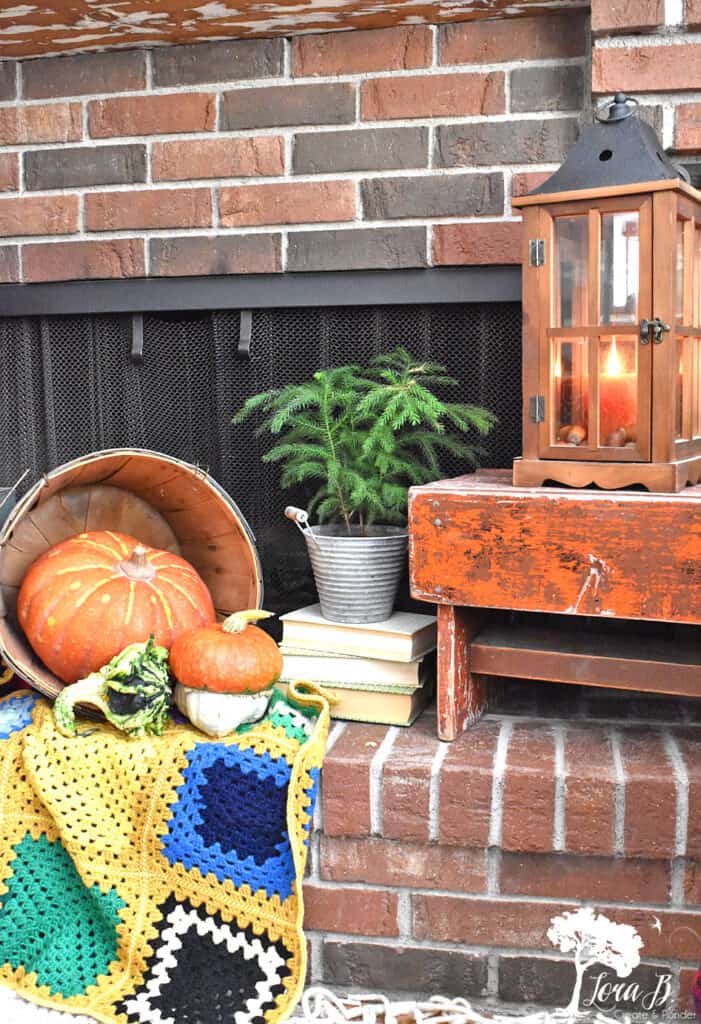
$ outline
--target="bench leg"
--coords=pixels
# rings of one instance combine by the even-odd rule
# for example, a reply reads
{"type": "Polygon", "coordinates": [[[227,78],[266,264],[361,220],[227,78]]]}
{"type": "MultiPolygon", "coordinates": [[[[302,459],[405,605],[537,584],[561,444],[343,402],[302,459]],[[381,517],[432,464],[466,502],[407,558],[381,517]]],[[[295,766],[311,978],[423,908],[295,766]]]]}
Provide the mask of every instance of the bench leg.
{"type": "Polygon", "coordinates": [[[437,699],[438,721],[438,737],[442,740],[451,741],[480,718],[486,709],[487,697],[487,688],[483,677],[475,676],[470,671],[470,644],[481,624],[478,613],[465,608],[448,605],[438,605],[437,699]]]}

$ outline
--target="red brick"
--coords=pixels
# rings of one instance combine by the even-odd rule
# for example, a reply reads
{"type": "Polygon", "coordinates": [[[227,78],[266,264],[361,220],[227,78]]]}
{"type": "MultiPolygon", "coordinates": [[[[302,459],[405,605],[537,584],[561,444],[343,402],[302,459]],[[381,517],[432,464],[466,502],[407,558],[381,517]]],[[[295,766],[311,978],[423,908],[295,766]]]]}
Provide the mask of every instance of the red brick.
{"type": "Polygon", "coordinates": [[[672,768],[666,755],[662,740],[656,729],[621,729],[621,751],[625,776],[625,852],[627,856],[637,856],[653,858],[663,858],[673,856],[675,848],[676,790],[672,768]]]}
{"type": "Polygon", "coordinates": [[[533,172],[514,173],[512,177],[512,196],[517,197],[526,195],[534,190],[552,175],[555,171],[535,171],[533,172]]]}
{"type": "Polygon", "coordinates": [[[210,226],[212,222],[211,193],[209,189],[182,189],[136,190],[121,192],[88,193],[85,197],[85,222],[87,230],[96,231],[134,229],[148,229],[210,226]]]}
{"type": "Polygon", "coordinates": [[[255,233],[244,235],[218,235],[154,238],[150,239],[150,276],[195,276],[215,274],[274,273],[281,271],[281,240],[278,234],[255,233]]]}
{"type": "Polygon", "coordinates": [[[685,9],[685,20],[687,27],[694,29],[701,27],[701,0],[685,0],[684,11],[685,9]]]}
{"type": "Polygon", "coordinates": [[[567,728],[565,754],[566,761],[565,847],[568,851],[596,854],[613,854],[615,846],[615,816],[616,782],[614,762],[610,742],[604,729],[593,727],[587,728],[567,728]]]}
{"type": "Polygon", "coordinates": [[[368,839],[334,838],[324,835],[321,839],[321,877],[330,881],[351,882],[365,882],[372,885],[442,888],[463,892],[483,892],[486,887],[486,850],[450,847],[433,844],[398,842],[376,838],[368,839]]]}
{"type": "Polygon", "coordinates": [[[74,241],[58,243],[36,243],[23,246],[23,279],[29,283],[47,281],[139,277],[145,274],[144,244],[142,239],[111,239],[95,241],[74,241]]]}
{"type": "Polygon", "coordinates": [[[701,905],[701,864],[696,860],[693,861],[688,861],[685,866],[684,885],[684,899],[687,904],[701,905]]]}
{"type": "Polygon", "coordinates": [[[369,836],[371,831],[370,810],[370,768],[371,762],[387,732],[385,726],[357,724],[349,724],[325,760],[322,791],[324,831],[327,836],[369,836]]]}
{"type": "Polygon", "coordinates": [[[670,867],[668,862],[560,854],[519,854],[503,853],[501,860],[500,893],[555,899],[601,900],[664,903],[669,900],[670,867]]]}
{"type": "Polygon", "coordinates": [[[74,195],[53,196],[4,198],[0,200],[0,236],[68,234],[78,229],[78,197],[74,195]]]}
{"type": "Polygon", "coordinates": [[[526,59],[535,60],[583,56],[586,52],[586,20],[583,13],[569,12],[563,15],[509,19],[492,19],[459,23],[440,27],[440,64],[468,64],[495,63],[526,59]]]}
{"type": "Polygon", "coordinates": [[[591,0],[591,31],[596,34],[611,34],[653,29],[663,25],[665,20],[664,7],[664,0],[591,0]]]}
{"type": "Polygon", "coordinates": [[[502,847],[506,850],[532,852],[549,852],[552,848],[555,790],[555,760],[554,739],[552,730],[544,726],[529,724],[515,726],[508,748],[503,793],[502,847]]]}
{"type": "Polygon", "coordinates": [[[54,142],[78,141],[83,138],[82,111],[80,103],[58,103],[45,105],[17,106],[0,108],[0,145],[32,144],[54,142]]]}
{"type": "Polygon", "coordinates": [[[94,138],[125,136],[139,136],[185,132],[208,131],[215,129],[215,96],[211,93],[179,93],[172,94],[117,98],[91,101],[88,106],[90,136],[94,138]]]}
{"type": "Polygon", "coordinates": [[[143,50],[134,49],[129,50],[51,57],[22,62],[22,96],[27,99],[35,99],[138,90],[146,87],[146,56],[143,50]]]}
{"type": "Polygon", "coordinates": [[[658,958],[691,962],[698,965],[701,946],[701,912],[684,912],[657,910],[653,913],[649,909],[627,908],[608,906],[597,906],[597,910],[613,921],[631,925],[637,930],[643,941],[643,952],[646,959],[658,958]],[[657,931],[656,918],[661,923],[661,930],[657,931]]]}
{"type": "Polygon", "coordinates": [[[684,763],[688,779],[688,821],[686,843],[686,856],[701,862],[701,747],[699,730],[693,728],[675,729],[674,735],[679,751],[684,763]]]}
{"type": "Polygon", "coordinates": [[[497,898],[479,899],[438,895],[412,894],[413,933],[416,938],[437,941],[461,942],[471,945],[531,948],[552,950],[552,945],[546,937],[552,918],[564,909],[561,905],[554,903],[501,900],[497,898]]]}
{"type": "Polygon", "coordinates": [[[346,991],[350,988],[373,992],[385,992],[390,981],[393,991],[415,994],[419,983],[427,991],[448,996],[472,997],[483,998],[487,993],[487,958],[460,950],[402,945],[395,940],[390,943],[353,941],[346,939],[325,939],[322,948],[324,982],[336,990],[346,991]]]}
{"type": "Polygon", "coordinates": [[[360,228],[355,226],[349,229],[338,228],[292,231],[288,234],[287,271],[310,271],[392,269],[427,266],[426,250],[427,240],[425,226],[403,226],[379,228],[360,228]]]}
{"type": "Polygon", "coordinates": [[[592,75],[592,92],[597,93],[609,93],[619,91],[635,93],[698,90],[701,86],[701,54],[696,44],[683,44],[622,48],[595,48],[593,52],[592,75]]]}
{"type": "Polygon", "coordinates": [[[695,1020],[694,1003],[692,991],[697,971],[695,967],[694,969],[681,969],[679,972],[679,981],[678,1010],[682,1013],[688,1014],[690,1020],[695,1020]]]}
{"type": "Polygon", "coordinates": [[[434,226],[433,245],[433,261],[434,265],[495,264],[516,264],[522,261],[521,247],[522,227],[521,222],[492,222],[486,223],[448,224],[434,226]]]}
{"type": "Polygon", "coordinates": [[[279,136],[260,136],[262,137],[182,140],[154,143],[152,155],[152,176],[154,181],[165,180],[191,180],[195,179],[278,175],[284,173],[284,140],[279,136]]]}
{"type": "Polygon", "coordinates": [[[0,154],[0,191],[16,191],[19,185],[19,165],[18,154],[13,153],[0,154]]]}
{"type": "Polygon", "coordinates": [[[9,245],[7,246],[0,246],[0,283],[15,283],[19,281],[19,270],[18,247],[9,245]]]}
{"type": "Polygon", "coordinates": [[[436,736],[436,721],[433,715],[425,715],[409,730],[405,730],[397,737],[383,770],[382,798],[383,802],[383,834],[389,838],[427,842],[429,838],[429,808],[431,767],[439,746],[436,736]]]}
{"type": "Polygon", "coordinates": [[[427,25],[415,26],[405,26],[381,30],[351,31],[297,36],[292,39],[292,67],[294,76],[335,75],[378,71],[403,70],[430,66],[432,58],[432,45],[431,30],[427,25]]]}
{"type": "Polygon", "coordinates": [[[452,73],[427,76],[395,77],[372,79],[362,84],[362,116],[364,120],[376,120],[441,116],[455,116],[505,113],[504,76],[502,72],[468,74],[452,73]]]}
{"type": "Polygon", "coordinates": [[[693,153],[701,151],[701,104],[693,103],[676,106],[675,150],[681,153],[693,153]]]}
{"type": "Polygon", "coordinates": [[[277,224],[350,221],[356,217],[355,183],[350,181],[300,182],[240,186],[220,189],[219,208],[221,223],[227,227],[250,225],[273,225],[277,224]]]}
{"type": "Polygon", "coordinates": [[[442,766],[439,792],[440,842],[453,845],[484,848],[488,845],[491,806],[494,757],[499,730],[498,723],[482,721],[451,743],[442,766]]]}
{"type": "Polygon", "coordinates": [[[364,890],[356,888],[344,888],[339,886],[327,887],[307,883],[304,887],[304,930],[316,930],[326,932],[337,932],[373,936],[395,936],[399,934],[397,922],[397,894],[384,890],[364,890]]]}

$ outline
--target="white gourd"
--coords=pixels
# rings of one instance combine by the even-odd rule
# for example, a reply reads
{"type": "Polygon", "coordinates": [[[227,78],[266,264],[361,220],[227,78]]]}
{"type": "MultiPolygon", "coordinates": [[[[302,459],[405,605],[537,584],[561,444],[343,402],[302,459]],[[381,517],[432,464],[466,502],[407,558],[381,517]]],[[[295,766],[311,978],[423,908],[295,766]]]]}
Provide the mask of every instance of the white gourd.
{"type": "Polygon", "coordinates": [[[176,682],[174,694],[175,703],[179,709],[197,728],[213,737],[221,737],[233,732],[240,725],[259,720],[265,713],[272,694],[272,689],[250,694],[219,693],[187,687],[176,682]]]}

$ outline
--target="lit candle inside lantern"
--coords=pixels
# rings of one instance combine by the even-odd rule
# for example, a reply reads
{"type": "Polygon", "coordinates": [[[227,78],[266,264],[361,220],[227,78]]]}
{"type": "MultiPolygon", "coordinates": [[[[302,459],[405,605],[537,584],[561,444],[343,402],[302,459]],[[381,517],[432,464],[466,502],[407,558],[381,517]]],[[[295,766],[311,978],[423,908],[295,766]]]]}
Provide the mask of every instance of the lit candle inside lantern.
{"type": "Polygon", "coordinates": [[[626,372],[618,350],[615,336],[612,341],[610,350],[600,377],[599,394],[600,424],[601,445],[613,444],[620,445],[620,432],[635,425],[637,418],[637,372],[626,372]]]}

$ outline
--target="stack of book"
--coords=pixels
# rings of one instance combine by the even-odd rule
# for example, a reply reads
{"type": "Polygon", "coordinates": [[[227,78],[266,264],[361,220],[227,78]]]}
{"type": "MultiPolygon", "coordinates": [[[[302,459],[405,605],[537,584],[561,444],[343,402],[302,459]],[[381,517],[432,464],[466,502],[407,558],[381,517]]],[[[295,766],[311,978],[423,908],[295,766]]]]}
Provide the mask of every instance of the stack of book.
{"type": "Polygon", "coordinates": [[[385,621],[362,624],[346,624],[323,619],[319,603],[282,615],[283,629],[281,648],[284,664],[281,681],[283,685],[295,680],[307,680],[328,688],[337,702],[330,707],[333,718],[393,725],[410,725],[432,697],[435,674],[436,616],[397,612],[385,621]]]}

